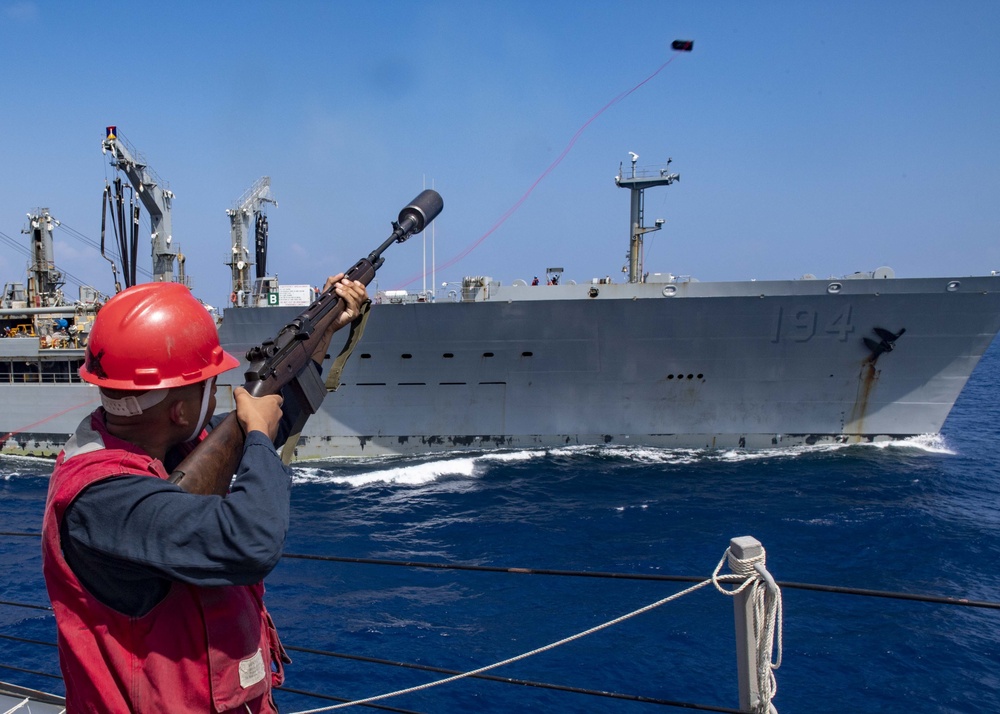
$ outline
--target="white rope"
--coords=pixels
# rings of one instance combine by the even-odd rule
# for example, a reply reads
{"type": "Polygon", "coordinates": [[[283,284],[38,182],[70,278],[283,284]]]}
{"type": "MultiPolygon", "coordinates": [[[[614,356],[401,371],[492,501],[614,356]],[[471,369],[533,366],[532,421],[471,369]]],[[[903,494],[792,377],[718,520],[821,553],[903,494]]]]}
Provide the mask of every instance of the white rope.
{"type": "Polygon", "coordinates": [[[470,671],[420,685],[362,699],[314,709],[300,711],[292,714],[316,714],[356,705],[366,704],[401,695],[424,690],[480,674],[527,658],[550,650],[597,632],[654,609],[700,589],[711,583],[724,594],[734,594],[741,591],[761,576],[754,572],[747,575],[736,573],[725,575],[718,574],[729,553],[728,548],[711,577],[675,594],[587,630],[522,654],[470,671]],[[737,589],[730,591],[720,588],[719,582],[737,582],[744,581],[737,589]]]}
{"type": "MultiPolygon", "coordinates": [[[[30,698],[25,698],[24,700],[2,714],[13,714],[20,711],[25,710],[30,714],[31,710],[31,702],[30,698]]],[[[58,714],[66,714],[66,709],[62,709],[58,714]]]]}
{"type": "Polygon", "coordinates": [[[766,569],[766,554],[762,547],[760,555],[743,560],[737,559],[729,548],[713,574],[712,580],[717,590],[732,597],[750,587],[749,596],[753,613],[752,622],[756,651],[755,665],[756,687],[759,698],[753,710],[754,714],[765,714],[776,711],[771,701],[778,691],[774,671],[780,667],[782,656],[782,603],[780,590],[766,569]],[[740,586],[731,591],[721,587],[718,581],[726,576],[717,576],[725,560],[733,573],[744,579],[740,586]],[[775,634],[777,637],[777,658],[774,659],[775,634]],[[773,596],[768,597],[769,590],[773,596]]]}
{"type": "Polygon", "coordinates": [[[6,714],[12,714],[17,711],[21,709],[26,705],[30,703],[30,698],[25,698],[25,699],[10,709],[3,713],[6,714]]]}

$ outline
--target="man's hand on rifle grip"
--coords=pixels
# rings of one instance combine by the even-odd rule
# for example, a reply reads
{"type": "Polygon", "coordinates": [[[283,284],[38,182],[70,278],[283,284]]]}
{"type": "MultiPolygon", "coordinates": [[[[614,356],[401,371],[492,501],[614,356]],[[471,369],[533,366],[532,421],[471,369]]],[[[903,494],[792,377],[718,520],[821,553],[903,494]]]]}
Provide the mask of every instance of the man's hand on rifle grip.
{"type": "Polygon", "coordinates": [[[328,278],[323,289],[324,293],[334,285],[334,293],[344,301],[345,309],[331,324],[313,352],[312,359],[321,366],[325,359],[330,342],[334,333],[341,328],[348,325],[360,315],[362,306],[368,299],[366,286],[358,281],[344,280],[344,272],[328,278]]]}
{"type": "Polygon", "coordinates": [[[281,405],[284,399],[278,394],[265,396],[257,398],[249,394],[242,386],[233,389],[236,403],[236,415],[245,433],[248,434],[252,431],[260,431],[265,434],[273,441],[277,435],[279,423],[282,417],[281,405]]]}

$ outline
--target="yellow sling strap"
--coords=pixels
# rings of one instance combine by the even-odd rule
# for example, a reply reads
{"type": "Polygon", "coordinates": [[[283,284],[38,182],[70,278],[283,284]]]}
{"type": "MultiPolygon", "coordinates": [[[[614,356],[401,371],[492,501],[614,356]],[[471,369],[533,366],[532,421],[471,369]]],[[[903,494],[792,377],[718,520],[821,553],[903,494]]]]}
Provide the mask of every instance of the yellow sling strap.
{"type": "MultiPolygon", "coordinates": [[[[350,332],[344,345],[337,357],[332,364],[325,383],[327,392],[335,391],[339,388],[341,375],[346,363],[362,336],[368,319],[371,307],[371,301],[366,301],[361,307],[361,314],[351,323],[350,332]]],[[[282,448],[281,457],[284,464],[288,465],[294,457],[294,451],[309,415],[308,411],[303,410],[291,428],[291,433],[282,448]]]]}

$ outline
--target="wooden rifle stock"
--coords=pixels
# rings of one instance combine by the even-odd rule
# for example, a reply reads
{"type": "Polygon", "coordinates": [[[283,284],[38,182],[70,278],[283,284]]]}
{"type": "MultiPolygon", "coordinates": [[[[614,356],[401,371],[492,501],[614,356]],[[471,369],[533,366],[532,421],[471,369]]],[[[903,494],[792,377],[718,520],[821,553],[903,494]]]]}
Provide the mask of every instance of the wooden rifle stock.
{"type": "MultiPolygon", "coordinates": [[[[252,396],[259,397],[278,393],[288,385],[293,384],[302,407],[310,414],[315,413],[325,394],[325,387],[310,365],[314,353],[337,318],[344,312],[345,304],[330,286],[313,303],[274,337],[246,353],[251,366],[245,374],[245,388],[252,396]]],[[[178,466],[170,476],[170,481],[191,493],[206,495],[225,495],[242,458],[245,435],[235,412],[231,412],[193,450],[178,466]]],[[[382,253],[391,243],[404,241],[411,235],[419,232],[438,215],[443,207],[441,196],[432,190],[425,190],[410,204],[401,211],[391,236],[377,249],[354,265],[344,277],[368,285],[383,262],[382,253]]]]}

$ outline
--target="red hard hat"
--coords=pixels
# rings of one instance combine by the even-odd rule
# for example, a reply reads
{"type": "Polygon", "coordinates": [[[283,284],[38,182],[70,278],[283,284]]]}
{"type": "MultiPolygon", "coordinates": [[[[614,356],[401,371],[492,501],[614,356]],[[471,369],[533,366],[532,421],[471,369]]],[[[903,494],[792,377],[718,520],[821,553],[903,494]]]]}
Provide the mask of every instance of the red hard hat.
{"type": "Polygon", "coordinates": [[[209,313],[193,296],[188,288],[178,283],[148,283],[131,287],[112,298],[99,311],[89,336],[85,363],[78,372],[86,382],[111,389],[140,390],[171,388],[200,382],[237,366],[239,361],[220,347],[216,325],[209,313]]]}

